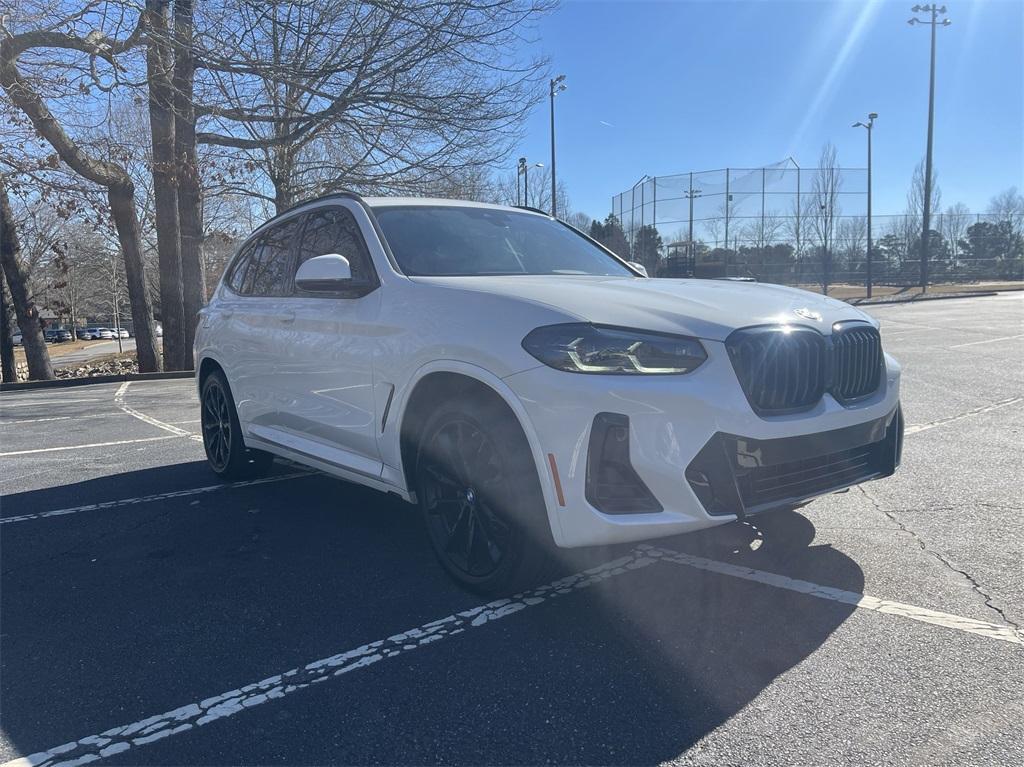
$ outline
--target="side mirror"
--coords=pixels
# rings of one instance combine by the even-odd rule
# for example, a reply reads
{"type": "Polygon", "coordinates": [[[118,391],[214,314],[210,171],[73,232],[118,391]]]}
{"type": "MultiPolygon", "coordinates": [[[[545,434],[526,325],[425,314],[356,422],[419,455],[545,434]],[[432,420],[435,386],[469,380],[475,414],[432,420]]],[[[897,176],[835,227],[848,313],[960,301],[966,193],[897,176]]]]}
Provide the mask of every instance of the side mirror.
{"type": "Polygon", "coordinates": [[[629,261],[627,263],[633,268],[637,271],[641,273],[645,277],[650,277],[644,265],[637,262],[629,261]]]}
{"type": "Polygon", "coordinates": [[[347,288],[351,283],[352,277],[350,264],[347,258],[338,254],[325,254],[307,260],[300,265],[295,276],[295,285],[302,290],[313,292],[336,292],[347,288]]]}

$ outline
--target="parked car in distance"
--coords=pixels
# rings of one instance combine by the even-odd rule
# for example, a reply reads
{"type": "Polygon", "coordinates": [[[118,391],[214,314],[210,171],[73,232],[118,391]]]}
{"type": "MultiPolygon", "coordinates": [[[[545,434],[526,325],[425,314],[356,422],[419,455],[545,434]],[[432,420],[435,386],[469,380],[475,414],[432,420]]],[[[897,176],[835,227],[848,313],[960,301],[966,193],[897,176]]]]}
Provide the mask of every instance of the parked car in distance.
{"type": "Polygon", "coordinates": [[[367,198],[338,193],[297,206],[260,226],[237,251],[200,320],[194,347],[204,445],[211,470],[229,479],[257,476],[278,456],[416,502],[438,562],[462,585],[487,594],[513,593],[539,580],[558,548],[619,544],[686,533],[805,504],[812,498],[895,473],[901,459],[900,364],[883,352],[878,323],[861,310],[832,298],[782,286],[712,279],[651,279],[585,235],[541,212],[450,200],[367,198]]]}
{"type": "Polygon", "coordinates": [[[52,343],[64,342],[73,340],[73,337],[69,330],[58,328],[53,329],[44,329],[44,337],[47,342],[52,343]]]}
{"type": "Polygon", "coordinates": [[[154,325],[154,331],[157,337],[163,337],[163,331],[162,324],[158,323],[154,325]]]}
{"type": "Polygon", "coordinates": [[[124,328],[119,328],[115,330],[121,339],[129,338],[130,336],[129,332],[124,328]]]}
{"type": "Polygon", "coordinates": [[[22,344],[22,334],[19,332],[14,332],[12,336],[13,345],[17,346],[22,344]]]}
{"type": "Polygon", "coordinates": [[[97,338],[105,340],[110,340],[114,338],[114,334],[112,330],[108,328],[97,328],[97,338]]]}
{"type": "Polygon", "coordinates": [[[89,340],[93,338],[92,334],[88,328],[80,328],[76,330],[76,337],[80,340],[89,340]]]}

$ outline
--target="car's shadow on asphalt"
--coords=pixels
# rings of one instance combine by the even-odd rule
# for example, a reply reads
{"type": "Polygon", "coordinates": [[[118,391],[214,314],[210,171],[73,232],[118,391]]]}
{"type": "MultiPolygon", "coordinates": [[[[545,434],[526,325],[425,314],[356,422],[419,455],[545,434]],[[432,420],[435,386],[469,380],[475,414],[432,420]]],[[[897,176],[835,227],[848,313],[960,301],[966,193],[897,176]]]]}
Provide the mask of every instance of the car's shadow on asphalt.
{"type": "MultiPolygon", "coordinates": [[[[456,588],[434,562],[421,527],[406,503],[316,474],[308,477],[5,525],[0,540],[5,574],[1,594],[3,733],[24,755],[184,705],[486,602],[456,588]]],[[[123,763],[261,763],[654,764],[675,758],[743,709],[765,730],[765,748],[770,750],[773,697],[764,690],[820,647],[855,608],[669,562],[658,562],[410,652],[218,722],[112,758],[123,763]]],[[[828,546],[814,545],[814,526],[797,512],[758,518],[756,526],[736,525],[656,543],[666,548],[861,592],[864,576],[857,562],[828,546]]],[[[180,464],[4,498],[4,514],[37,513],[74,498],[77,505],[213,483],[197,464],[180,464]]],[[[565,568],[589,567],[623,553],[620,549],[567,554],[565,568]]],[[[813,713],[813,702],[795,703],[813,713]]]]}

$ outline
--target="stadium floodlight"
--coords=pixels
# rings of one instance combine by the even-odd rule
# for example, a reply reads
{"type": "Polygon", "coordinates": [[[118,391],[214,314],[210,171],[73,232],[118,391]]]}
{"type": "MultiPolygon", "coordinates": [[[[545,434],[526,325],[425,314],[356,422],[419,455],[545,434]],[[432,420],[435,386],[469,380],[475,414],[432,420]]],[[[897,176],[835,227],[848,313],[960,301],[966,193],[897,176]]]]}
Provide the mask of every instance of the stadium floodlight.
{"type": "Polygon", "coordinates": [[[555,137],[555,116],[554,111],[555,97],[557,93],[566,91],[567,87],[564,83],[567,75],[561,74],[550,80],[550,121],[551,143],[551,217],[557,217],[556,160],[555,137]]]}
{"type": "Polygon", "coordinates": [[[928,119],[922,229],[921,246],[921,285],[922,293],[927,292],[928,278],[928,266],[930,243],[930,226],[932,183],[932,171],[935,81],[936,33],[937,26],[949,26],[952,22],[948,19],[939,20],[938,15],[946,13],[946,6],[930,5],[914,5],[911,10],[915,13],[922,12],[930,14],[930,19],[911,18],[908,22],[912,27],[918,24],[931,26],[930,67],[928,119]]]}

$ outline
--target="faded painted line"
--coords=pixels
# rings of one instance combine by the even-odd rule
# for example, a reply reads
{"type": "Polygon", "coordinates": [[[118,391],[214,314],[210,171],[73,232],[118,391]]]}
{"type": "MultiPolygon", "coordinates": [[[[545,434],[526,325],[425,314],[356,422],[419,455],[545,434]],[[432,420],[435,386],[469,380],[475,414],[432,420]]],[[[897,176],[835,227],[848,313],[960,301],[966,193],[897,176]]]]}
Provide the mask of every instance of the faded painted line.
{"type": "Polygon", "coordinates": [[[0,410],[16,407],[42,406],[58,405],[91,402],[100,402],[105,401],[99,398],[73,399],[43,400],[33,400],[11,403],[3,400],[9,399],[10,395],[0,395],[0,410]]]}
{"type": "Polygon", "coordinates": [[[1020,645],[1024,644],[1024,638],[1018,630],[1008,625],[991,623],[835,588],[828,587],[778,574],[645,545],[640,545],[638,550],[670,562],[803,594],[817,598],[851,605],[859,609],[864,609],[914,620],[919,622],[1020,645]]]}
{"type": "Polygon", "coordinates": [[[507,599],[501,599],[438,619],[389,637],[267,677],[263,680],[90,736],[7,762],[0,767],[76,767],[206,725],[328,680],[407,653],[433,643],[488,624],[550,600],[564,596],[616,576],[651,565],[658,560],[637,549],[631,554],[507,599]]]}
{"type": "Polygon", "coordinates": [[[54,421],[87,419],[104,418],[121,415],[123,413],[104,413],[69,416],[57,416],[40,418],[11,420],[13,421],[0,420],[0,426],[16,425],[20,424],[50,422],[54,421]]]}
{"type": "MultiPolygon", "coordinates": [[[[175,498],[180,498],[216,492],[222,490],[276,482],[307,476],[310,476],[310,472],[296,472],[288,474],[201,487],[104,502],[3,518],[0,518],[0,525],[48,518],[92,511],[113,509],[175,498]]],[[[157,439],[169,439],[172,437],[158,437],[157,439]]]]}
{"type": "Polygon", "coordinates": [[[918,425],[908,426],[905,431],[905,435],[910,435],[949,424],[962,419],[982,414],[1018,403],[1024,401],[1024,397],[1015,397],[988,405],[979,407],[954,416],[949,417],[918,425]]]}
{"type": "Polygon", "coordinates": [[[116,392],[114,396],[114,402],[116,406],[124,412],[146,423],[179,436],[184,436],[194,441],[202,442],[202,437],[180,428],[159,420],[134,409],[126,405],[124,400],[131,381],[125,381],[116,392]]]}
{"type": "Polygon", "coordinates": [[[994,343],[1009,340],[1024,338],[1024,334],[1013,335],[976,341],[953,345],[949,348],[953,349],[985,344],[994,343]]]}
{"type": "Polygon", "coordinates": [[[173,435],[123,440],[46,448],[42,448],[7,452],[0,452],[0,457],[5,457],[22,455],[86,449],[157,441],[170,439],[174,438],[173,435]]]}

